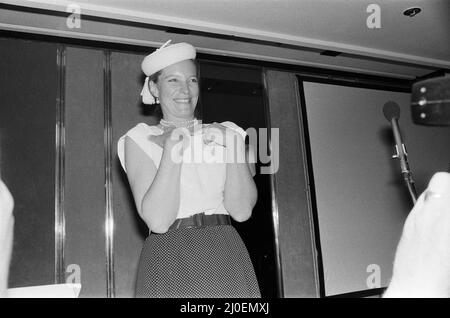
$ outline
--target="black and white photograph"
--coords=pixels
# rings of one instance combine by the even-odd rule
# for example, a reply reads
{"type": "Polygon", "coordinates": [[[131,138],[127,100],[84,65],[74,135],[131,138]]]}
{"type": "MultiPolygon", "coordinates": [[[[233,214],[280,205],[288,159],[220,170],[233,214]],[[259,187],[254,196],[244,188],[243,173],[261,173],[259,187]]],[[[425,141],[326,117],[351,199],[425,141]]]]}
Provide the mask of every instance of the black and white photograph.
{"type": "Polygon", "coordinates": [[[0,6],[0,298],[177,299],[166,307],[177,313],[196,313],[210,316],[258,314],[274,316],[275,304],[291,299],[350,298],[450,298],[450,0],[439,0],[41,0],[1,1],[0,6]]]}

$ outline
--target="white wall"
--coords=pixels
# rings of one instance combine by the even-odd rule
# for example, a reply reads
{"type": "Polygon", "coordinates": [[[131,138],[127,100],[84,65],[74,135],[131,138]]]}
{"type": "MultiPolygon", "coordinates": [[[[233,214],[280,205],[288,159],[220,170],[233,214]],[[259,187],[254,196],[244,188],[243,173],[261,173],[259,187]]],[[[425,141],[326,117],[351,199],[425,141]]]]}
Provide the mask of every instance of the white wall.
{"type": "Polygon", "coordinates": [[[450,158],[450,127],[426,127],[414,125],[411,119],[410,94],[306,82],[304,88],[311,147],[318,215],[320,239],[323,261],[326,296],[369,289],[366,282],[370,274],[366,270],[371,263],[380,267],[381,287],[385,287],[390,279],[395,249],[406,217],[411,207],[410,199],[402,180],[398,161],[389,159],[395,150],[390,125],[384,117],[382,111],[383,105],[390,100],[397,102],[401,108],[400,126],[409,154],[410,167],[416,180],[416,187],[419,192],[423,191],[431,175],[438,170],[446,171],[450,158]]]}

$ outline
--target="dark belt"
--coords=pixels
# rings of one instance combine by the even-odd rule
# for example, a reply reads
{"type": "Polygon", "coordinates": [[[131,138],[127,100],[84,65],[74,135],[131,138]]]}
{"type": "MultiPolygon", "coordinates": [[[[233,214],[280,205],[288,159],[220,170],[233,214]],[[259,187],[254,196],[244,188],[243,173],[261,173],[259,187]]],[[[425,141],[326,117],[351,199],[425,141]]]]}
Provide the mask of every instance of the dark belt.
{"type": "Polygon", "coordinates": [[[206,215],[203,213],[198,213],[186,218],[176,219],[173,224],[169,227],[169,231],[190,228],[201,228],[209,226],[227,225],[231,225],[231,219],[229,215],[222,214],[218,214],[206,215]]]}

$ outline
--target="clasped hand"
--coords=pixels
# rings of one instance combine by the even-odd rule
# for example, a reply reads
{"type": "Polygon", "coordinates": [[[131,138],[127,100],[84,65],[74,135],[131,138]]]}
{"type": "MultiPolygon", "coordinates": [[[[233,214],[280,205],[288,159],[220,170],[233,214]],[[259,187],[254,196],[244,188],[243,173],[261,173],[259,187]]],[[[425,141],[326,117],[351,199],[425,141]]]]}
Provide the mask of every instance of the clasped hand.
{"type": "MultiPolygon", "coordinates": [[[[171,150],[175,147],[180,148],[180,155],[191,145],[191,139],[195,134],[200,133],[202,134],[202,140],[204,145],[227,147],[227,143],[237,143],[239,145],[245,145],[244,141],[241,135],[236,131],[216,122],[215,122],[211,124],[200,125],[190,128],[178,127],[180,128],[169,128],[164,130],[163,134],[159,135],[151,135],[148,137],[150,141],[154,142],[160,146],[165,150],[171,150]]],[[[239,149],[243,147],[238,147],[239,149]]]]}

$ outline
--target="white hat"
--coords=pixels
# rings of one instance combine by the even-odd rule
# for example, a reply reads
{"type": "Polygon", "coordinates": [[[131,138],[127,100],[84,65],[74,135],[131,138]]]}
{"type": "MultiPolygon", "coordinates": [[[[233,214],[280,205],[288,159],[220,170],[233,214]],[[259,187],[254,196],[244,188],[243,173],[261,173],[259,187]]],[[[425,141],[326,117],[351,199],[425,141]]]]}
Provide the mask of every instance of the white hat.
{"type": "Polygon", "coordinates": [[[145,80],[144,86],[141,92],[142,100],[144,104],[154,104],[155,100],[149,89],[148,82],[150,76],[170,65],[189,59],[195,59],[196,55],[196,51],[194,47],[187,43],[179,43],[167,46],[171,41],[171,39],[154,52],[144,58],[141,65],[141,69],[145,74],[147,76],[145,80]]]}

